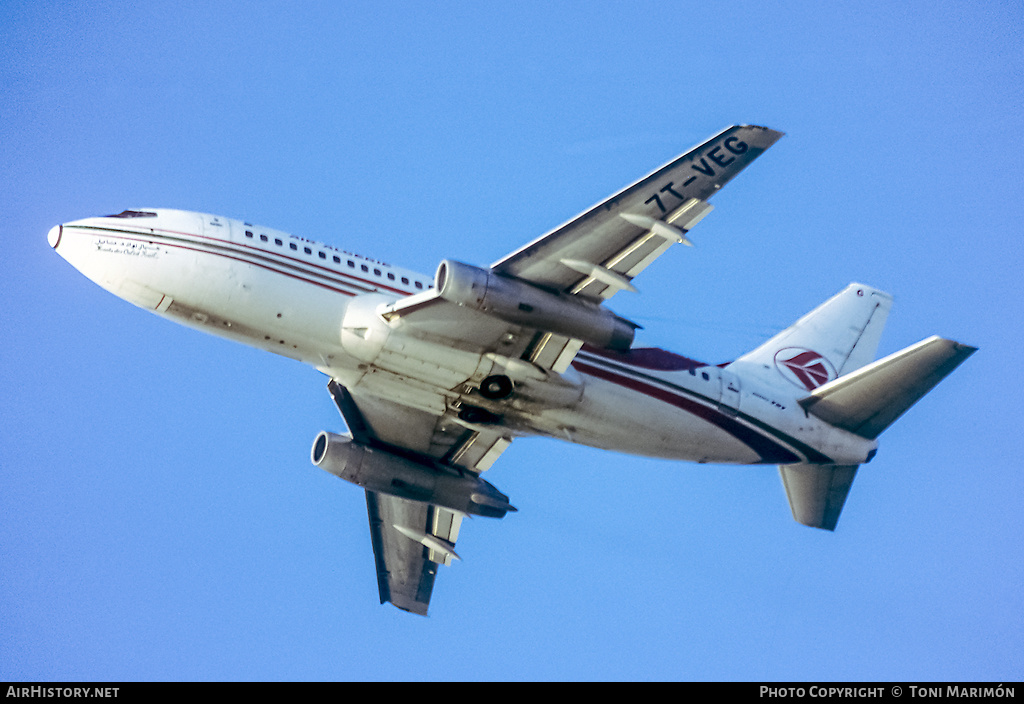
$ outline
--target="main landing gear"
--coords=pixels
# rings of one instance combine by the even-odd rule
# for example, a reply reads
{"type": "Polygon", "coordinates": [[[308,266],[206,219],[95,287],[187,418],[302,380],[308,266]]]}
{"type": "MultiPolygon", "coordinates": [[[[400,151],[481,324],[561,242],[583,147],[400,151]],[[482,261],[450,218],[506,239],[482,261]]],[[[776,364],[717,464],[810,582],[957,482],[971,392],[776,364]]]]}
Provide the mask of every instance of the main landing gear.
{"type": "Polygon", "coordinates": [[[480,384],[480,394],[485,398],[491,400],[501,400],[507,398],[513,392],[513,381],[507,376],[498,374],[486,377],[480,384]]]}
{"type": "MultiPolygon", "coordinates": [[[[512,380],[506,375],[497,374],[486,377],[480,384],[479,393],[483,398],[493,401],[500,401],[510,396],[514,387],[512,380]]],[[[475,406],[463,404],[459,412],[459,418],[465,422],[484,425],[497,423],[501,421],[501,417],[485,409],[475,406]]]]}

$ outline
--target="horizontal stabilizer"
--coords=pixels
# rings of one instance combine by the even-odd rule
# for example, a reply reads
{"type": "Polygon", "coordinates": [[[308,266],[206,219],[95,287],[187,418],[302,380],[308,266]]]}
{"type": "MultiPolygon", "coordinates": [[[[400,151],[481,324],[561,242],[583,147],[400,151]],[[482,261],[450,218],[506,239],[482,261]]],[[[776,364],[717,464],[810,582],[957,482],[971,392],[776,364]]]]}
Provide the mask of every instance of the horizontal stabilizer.
{"type": "Polygon", "coordinates": [[[812,527],[833,531],[855,477],[858,465],[827,465],[796,464],[779,466],[780,472],[794,518],[797,522],[812,527]]]}
{"type": "Polygon", "coordinates": [[[868,439],[874,439],[977,349],[949,340],[934,336],[821,386],[799,402],[804,409],[826,422],[854,433],[868,439]]]}

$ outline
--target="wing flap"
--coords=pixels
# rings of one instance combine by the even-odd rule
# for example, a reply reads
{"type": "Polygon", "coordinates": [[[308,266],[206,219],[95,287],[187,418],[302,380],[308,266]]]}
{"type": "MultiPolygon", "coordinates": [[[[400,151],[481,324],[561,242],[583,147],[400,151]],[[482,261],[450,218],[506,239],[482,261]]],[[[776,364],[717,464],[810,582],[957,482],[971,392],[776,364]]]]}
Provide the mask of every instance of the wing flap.
{"type": "Polygon", "coordinates": [[[441,564],[450,565],[453,557],[457,559],[461,559],[454,551],[454,546],[457,541],[463,515],[444,508],[435,506],[432,513],[430,535],[439,540],[433,541],[425,541],[424,544],[431,548],[427,556],[430,561],[441,564]],[[441,547],[437,547],[438,542],[441,547]]]}
{"type": "Polygon", "coordinates": [[[662,220],[649,216],[620,212],[620,217],[644,232],[600,265],[593,265],[598,272],[607,271],[610,275],[619,277],[623,283],[615,281],[610,282],[599,275],[591,275],[578,283],[571,289],[572,293],[608,299],[619,290],[637,291],[630,282],[674,244],[693,245],[685,234],[714,208],[710,204],[692,197],[662,220]]]}

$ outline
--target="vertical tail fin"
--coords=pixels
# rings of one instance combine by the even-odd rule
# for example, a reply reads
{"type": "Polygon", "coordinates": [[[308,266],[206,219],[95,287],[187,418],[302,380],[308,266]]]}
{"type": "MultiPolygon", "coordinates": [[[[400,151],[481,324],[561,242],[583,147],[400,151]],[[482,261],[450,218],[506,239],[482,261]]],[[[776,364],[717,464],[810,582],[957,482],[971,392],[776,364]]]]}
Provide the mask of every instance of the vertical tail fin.
{"type": "MultiPolygon", "coordinates": [[[[875,362],[878,343],[893,300],[889,294],[855,282],[761,346],[737,359],[727,367],[742,376],[799,390],[798,402],[805,411],[836,427],[873,440],[977,349],[935,336],[875,362]]],[[[803,464],[780,465],[780,473],[795,520],[811,527],[834,530],[857,471],[857,465],[803,464]]]]}
{"type": "Polygon", "coordinates": [[[892,304],[891,295],[860,283],[852,283],[842,291],[823,303],[767,342],[728,365],[729,369],[745,377],[755,377],[771,384],[791,384],[806,392],[866,365],[874,360],[880,338],[892,304]]]}

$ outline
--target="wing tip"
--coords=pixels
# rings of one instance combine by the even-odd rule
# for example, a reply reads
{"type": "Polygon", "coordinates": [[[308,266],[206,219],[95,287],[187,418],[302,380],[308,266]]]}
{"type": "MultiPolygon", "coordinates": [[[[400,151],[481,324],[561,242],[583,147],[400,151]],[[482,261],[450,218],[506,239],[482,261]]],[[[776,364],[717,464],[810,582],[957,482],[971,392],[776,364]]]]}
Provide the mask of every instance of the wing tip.
{"type": "Polygon", "coordinates": [[[429,603],[422,602],[412,599],[404,599],[400,597],[396,599],[394,598],[389,599],[390,603],[397,608],[408,613],[419,615],[424,617],[428,616],[429,603]]]}
{"type": "Polygon", "coordinates": [[[736,127],[747,129],[759,130],[764,132],[772,138],[771,144],[787,134],[785,132],[761,125],[747,124],[743,124],[736,127]]]}

